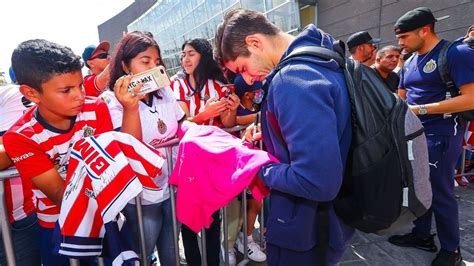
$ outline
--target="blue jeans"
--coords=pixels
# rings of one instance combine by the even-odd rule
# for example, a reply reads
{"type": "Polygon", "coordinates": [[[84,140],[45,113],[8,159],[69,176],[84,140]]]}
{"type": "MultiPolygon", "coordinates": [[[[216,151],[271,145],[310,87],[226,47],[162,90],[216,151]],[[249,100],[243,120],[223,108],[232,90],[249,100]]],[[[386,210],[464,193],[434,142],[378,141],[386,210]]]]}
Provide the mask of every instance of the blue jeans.
{"type": "MultiPolygon", "coordinates": [[[[172,222],[171,204],[169,198],[161,203],[149,205],[142,205],[143,220],[144,226],[147,257],[150,259],[156,245],[157,248],[160,262],[161,265],[175,265],[175,257],[172,222]]],[[[134,249],[137,253],[140,253],[139,234],[136,206],[132,204],[127,204],[123,211],[131,232],[134,249]]]]}
{"type": "MultiPolygon", "coordinates": [[[[28,266],[33,265],[41,265],[41,260],[39,246],[35,243],[38,243],[38,233],[39,225],[37,222],[37,217],[35,213],[34,213],[24,218],[11,224],[12,239],[15,256],[15,260],[17,265],[24,265],[28,266]]],[[[2,239],[0,239],[0,265],[7,265],[6,260],[4,249],[4,245],[2,239]]]]}

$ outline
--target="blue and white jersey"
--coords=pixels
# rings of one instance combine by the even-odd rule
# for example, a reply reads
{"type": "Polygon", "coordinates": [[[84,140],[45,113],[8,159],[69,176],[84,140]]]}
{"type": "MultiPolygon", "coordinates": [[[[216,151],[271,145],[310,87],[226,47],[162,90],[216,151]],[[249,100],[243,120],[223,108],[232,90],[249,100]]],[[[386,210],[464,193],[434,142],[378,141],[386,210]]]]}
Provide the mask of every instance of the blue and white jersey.
{"type": "MultiPolygon", "coordinates": [[[[447,41],[442,39],[431,51],[421,55],[415,54],[401,72],[399,88],[407,90],[407,103],[410,105],[419,105],[439,102],[445,100],[447,95],[447,88],[441,79],[439,71],[438,59],[441,49],[447,41]]],[[[447,56],[448,69],[451,77],[458,88],[463,85],[474,82],[474,49],[459,41],[449,48],[447,56]]],[[[461,129],[456,115],[447,116],[442,114],[419,115],[427,134],[448,135],[453,135],[460,131],[461,129]]]]}

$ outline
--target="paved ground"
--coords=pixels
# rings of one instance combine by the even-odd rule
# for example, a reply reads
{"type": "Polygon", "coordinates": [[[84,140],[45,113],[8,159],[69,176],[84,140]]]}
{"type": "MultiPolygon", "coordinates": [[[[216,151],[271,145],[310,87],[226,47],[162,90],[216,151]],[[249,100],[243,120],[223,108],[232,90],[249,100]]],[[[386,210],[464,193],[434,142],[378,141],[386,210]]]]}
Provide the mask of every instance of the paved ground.
{"type": "MultiPolygon", "coordinates": [[[[392,265],[401,265],[405,266],[412,265],[430,265],[436,254],[427,252],[412,248],[401,248],[388,243],[386,237],[356,232],[349,247],[340,263],[340,266],[377,265],[391,266],[392,265]]],[[[464,265],[474,266],[474,185],[472,182],[470,187],[466,188],[456,187],[455,192],[458,196],[460,219],[461,247],[461,251],[464,261],[464,265]]],[[[266,263],[259,263],[251,262],[246,265],[255,266],[266,266],[266,263]]],[[[237,252],[237,262],[241,261],[243,256],[237,252]]],[[[409,231],[412,227],[408,227],[399,233],[404,233],[409,231]]],[[[259,239],[256,234],[253,239],[259,239]]],[[[436,239],[438,247],[440,242],[436,239]]]]}
{"type": "MultiPolygon", "coordinates": [[[[342,266],[373,265],[430,265],[436,254],[427,252],[412,248],[400,248],[387,242],[387,237],[383,237],[374,235],[357,232],[353,239],[340,264],[342,266]]],[[[458,199],[460,215],[461,250],[464,261],[464,265],[474,265],[474,185],[472,182],[470,188],[463,188],[457,187],[455,191],[459,197],[458,199]]],[[[247,265],[257,265],[262,266],[266,263],[250,263],[247,265]]],[[[407,227],[402,233],[410,231],[410,227],[407,227]]],[[[239,255],[238,260],[242,257],[239,255]]],[[[437,244],[439,248],[439,242],[437,244]]]]}

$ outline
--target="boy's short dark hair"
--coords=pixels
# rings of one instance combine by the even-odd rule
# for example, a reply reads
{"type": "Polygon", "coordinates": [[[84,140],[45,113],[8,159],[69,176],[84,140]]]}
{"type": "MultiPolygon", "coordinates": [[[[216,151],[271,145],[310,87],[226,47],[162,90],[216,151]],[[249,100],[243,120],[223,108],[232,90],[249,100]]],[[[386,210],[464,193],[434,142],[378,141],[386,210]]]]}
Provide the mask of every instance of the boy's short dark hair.
{"type": "Polygon", "coordinates": [[[20,43],[13,53],[11,58],[13,70],[17,79],[18,84],[23,85],[27,85],[33,88],[39,92],[42,92],[42,84],[50,80],[53,76],[68,73],[79,71],[82,69],[82,64],[80,56],[76,55],[70,48],[42,39],[34,39],[20,43]]]}
{"type": "Polygon", "coordinates": [[[264,14],[253,10],[238,8],[229,12],[224,16],[224,20],[218,27],[215,39],[215,45],[214,56],[217,62],[222,65],[229,61],[234,61],[239,56],[250,56],[245,40],[247,36],[258,33],[270,36],[278,34],[281,30],[267,19],[264,14]]]}

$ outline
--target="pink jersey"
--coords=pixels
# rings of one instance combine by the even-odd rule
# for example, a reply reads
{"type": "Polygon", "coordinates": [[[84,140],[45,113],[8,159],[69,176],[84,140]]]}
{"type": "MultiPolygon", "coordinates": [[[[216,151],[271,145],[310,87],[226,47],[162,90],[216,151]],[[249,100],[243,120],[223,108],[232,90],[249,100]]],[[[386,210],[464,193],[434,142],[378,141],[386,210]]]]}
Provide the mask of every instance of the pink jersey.
{"type": "MultiPolygon", "coordinates": [[[[23,185],[20,177],[11,178],[4,181],[5,199],[9,221],[11,223],[21,220],[34,212],[35,207],[35,203],[31,187],[23,185]]],[[[4,86],[0,86],[0,136],[2,136],[27,110],[34,105],[20,93],[18,85],[8,85],[4,86]]],[[[15,169],[13,167],[9,169],[15,169]]]]}
{"type": "Polygon", "coordinates": [[[57,169],[62,178],[65,179],[70,155],[69,151],[72,143],[82,138],[105,132],[112,130],[112,122],[106,106],[101,99],[87,97],[82,110],[76,117],[71,118],[71,128],[68,130],[60,130],[49,125],[39,114],[37,107],[32,108],[19,120],[11,127],[3,137],[4,145],[7,153],[15,164],[21,176],[24,185],[33,189],[34,194],[37,199],[36,207],[39,223],[42,227],[53,228],[59,213],[59,208],[38,189],[32,184],[31,179],[53,168],[57,169]]]}
{"type": "MultiPolygon", "coordinates": [[[[172,82],[171,87],[172,88],[176,98],[179,101],[185,102],[189,110],[191,118],[195,116],[204,110],[205,104],[208,99],[213,98],[220,99],[224,95],[221,91],[221,83],[217,81],[208,79],[200,95],[198,93],[194,93],[194,89],[191,87],[186,79],[177,79],[172,82]]],[[[208,125],[212,125],[222,127],[222,124],[219,117],[214,117],[202,124],[208,125]]]]}
{"type": "Polygon", "coordinates": [[[260,200],[269,193],[269,190],[256,175],[262,165],[278,161],[265,151],[251,149],[248,144],[244,144],[241,140],[216,127],[194,125],[187,129],[183,137],[181,132],[177,133],[181,138],[176,165],[171,175],[169,183],[177,186],[177,219],[197,233],[204,226],[208,229],[212,221],[212,213],[226,205],[248,186],[256,200],[260,200]]]}

